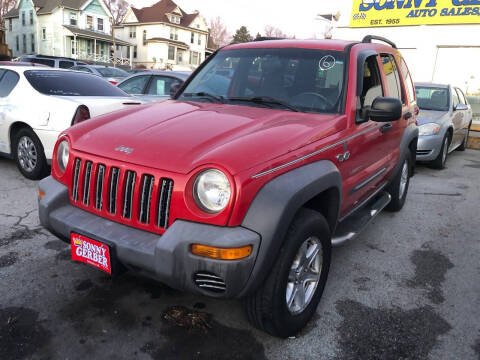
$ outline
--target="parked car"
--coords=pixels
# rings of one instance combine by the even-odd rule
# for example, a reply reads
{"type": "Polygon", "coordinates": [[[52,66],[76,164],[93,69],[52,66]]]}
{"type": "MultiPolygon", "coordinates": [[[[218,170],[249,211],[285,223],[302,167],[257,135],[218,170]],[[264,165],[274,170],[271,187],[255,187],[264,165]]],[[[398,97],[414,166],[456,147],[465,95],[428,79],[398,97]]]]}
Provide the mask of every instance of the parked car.
{"type": "Polygon", "coordinates": [[[23,175],[30,179],[38,179],[44,177],[48,168],[47,164],[52,158],[53,149],[59,134],[64,130],[74,124],[79,123],[91,117],[114,111],[128,106],[141,104],[142,101],[132,97],[97,76],[78,72],[51,68],[40,66],[0,66],[0,153],[14,159],[23,175]]]}
{"type": "Polygon", "coordinates": [[[276,336],[285,337],[297,334],[315,312],[325,287],[330,264],[332,246],[353,239],[383,208],[398,212],[406,201],[410,177],[413,173],[418,134],[414,88],[406,65],[395,45],[372,44],[372,39],[388,40],[370,36],[359,42],[320,40],[311,41],[285,40],[246,43],[226,46],[207,59],[193,77],[189,78],[173,99],[97,118],[66,130],[57,141],[52,166],[52,175],[39,183],[39,214],[42,225],[72,245],[72,258],[113,274],[123,267],[146,274],[175,288],[218,298],[242,298],[251,324],[276,336]],[[232,77],[217,76],[216,71],[228,67],[233,69],[232,77]]]}
{"type": "Polygon", "coordinates": [[[434,167],[440,169],[444,169],[448,154],[456,149],[463,151],[466,149],[470,127],[472,122],[472,110],[462,90],[456,87],[450,85],[446,85],[429,83],[417,83],[415,86],[418,105],[421,111],[418,116],[419,132],[419,137],[417,151],[417,161],[428,162],[434,167]]]}
{"type": "Polygon", "coordinates": [[[170,98],[171,93],[176,91],[183,83],[189,77],[190,73],[186,72],[158,71],[151,71],[138,73],[127,78],[118,84],[116,85],[127,93],[141,98],[141,99],[149,102],[154,101],[162,100],[170,98]]]}
{"type": "Polygon", "coordinates": [[[67,69],[77,65],[86,65],[86,63],[70,58],[59,57],[43,55],[24,55],[19,58],[18,61],[23,62],[39,64],[42,64],[50,67],[67,69]]]}
{"type": "Polygon", "coordinates": [[[74,70],[81,71],[94,74],[100,76],[114,85],[118,85],[116,84],[130,75],[124,70],[117,68],[107,66],[95,65],[82,65],[80,66],[75,66],[70,69],[74,70]]]}

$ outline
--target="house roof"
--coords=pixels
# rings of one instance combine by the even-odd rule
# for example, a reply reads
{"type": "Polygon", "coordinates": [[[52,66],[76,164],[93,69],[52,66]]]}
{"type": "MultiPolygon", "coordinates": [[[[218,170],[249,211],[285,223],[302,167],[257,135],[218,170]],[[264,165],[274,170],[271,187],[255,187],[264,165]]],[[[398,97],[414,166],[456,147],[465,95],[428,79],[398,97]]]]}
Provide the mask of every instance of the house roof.
{"type": "MultiPolygon", "coordinates": [[[[114,43],[113,42],[112,36],[105,34],[83,29],[80,29],[74,26],[67,25],[63,25],[63,27],[67,29],[74,34],[78,36],[88,38],[100,40],[105,41],[110,43],[114,43]]],[[[121,45],[134,45],[130,43],[116,38],[115,39],[116,44],[121,45]]]]}
{"type": "MultiPolygon", "coordinates": [[[[36,9],[38,15],[47,14],[51,13],[55,8],[63,6],[67,8],[79,10],[88,0],[32,0],[36,9]]],[[[4,17],[6,18],[17,17],[19,16],[19,9],[15,7],[8,12],[4,17]]]]}
{"type": "Polygon", "coordinates": [[[174,1],[170,0],[162,0],[149,7],[138,9],[133,7],[131,8],[139,23],[143,23],[150,22],[170,22],[166,14],[172,13],[175,9],[179,9],[182,15],[180,24],[176,24],[184,27],[188,27],[198,15],[198,13],[188,14],[179,7],[174,1]]]}
{"type": "Polygon", "coordinates": [[[166,42],[170,44],[186,48],[187,50],[189,47],[186,43],[179,41],[168,39],[167,38],[155,37],[156,38],[151,38],[146,41],[149,42],[166,42]]]}

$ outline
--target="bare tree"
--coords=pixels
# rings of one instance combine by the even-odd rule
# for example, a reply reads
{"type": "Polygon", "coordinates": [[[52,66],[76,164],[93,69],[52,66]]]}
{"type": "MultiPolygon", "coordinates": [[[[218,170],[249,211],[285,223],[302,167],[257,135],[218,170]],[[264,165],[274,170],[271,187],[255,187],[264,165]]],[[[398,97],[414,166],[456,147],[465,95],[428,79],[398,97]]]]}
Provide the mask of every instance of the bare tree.
{"type": "Polygon", "coordinates": [[[0,0],[0,23],[1,27],[5,27],[5,21],[4,17],[6,13],[12,9],[15,5],[16,4],[16,0],[0,0]]]}
{"type": "Polygon", "coordinates": [[[264,29],[265,37],[270,37],[287,38],[288,36],[280,30],[280,29],[270,25],[266,25],[264,29]]]}
{"type": "Polygon", "coordinates": [[[120,23],[126,14],[128,10],[130,5],[129,4],[126,0],[104,0],[105,4],[111,13],[113,18],[113,24],[116,25],[120,24],[120,23]]]}
{"type": "Polygon", "coordinates": [[[221,46],[227,45],[230,41],[231,36],[230,35],[227,30],[226,26],[222,21],[220,17],[217,17],[210,20],[210,33],[209,35],[212,40],[216,45],[221,46]]]}

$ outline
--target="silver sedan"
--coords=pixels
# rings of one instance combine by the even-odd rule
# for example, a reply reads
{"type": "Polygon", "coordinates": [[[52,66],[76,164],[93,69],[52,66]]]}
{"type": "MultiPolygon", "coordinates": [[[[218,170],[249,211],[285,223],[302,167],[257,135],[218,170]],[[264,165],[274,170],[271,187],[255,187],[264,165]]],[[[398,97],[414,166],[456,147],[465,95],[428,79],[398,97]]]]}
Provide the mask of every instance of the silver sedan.
{"type": "Polygon", "coordinates": [[[428,83],[417,83],[415,87],[417,99],[417,103],[420,109],[419,115],[417,116],[419,128],[419,137],[416,156],[417,161],[429,162],[434,168],[444,169],[448,154],[456,149],[461,151],[465,150],[468,138],[469,131],[472,121],[472,110],[461,89],[452,86],[428,83]]]}

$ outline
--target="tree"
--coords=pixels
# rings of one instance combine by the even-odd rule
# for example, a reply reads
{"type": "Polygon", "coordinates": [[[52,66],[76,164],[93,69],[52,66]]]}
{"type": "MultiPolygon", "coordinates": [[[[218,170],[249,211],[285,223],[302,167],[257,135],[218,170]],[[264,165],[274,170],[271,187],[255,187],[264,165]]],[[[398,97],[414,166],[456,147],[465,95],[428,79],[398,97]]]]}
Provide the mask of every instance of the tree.
{"type": "Polygon", "coordinates": [[[228,44],[229,42],[229,35],[227,29],[225,25],[222,21],[220,17],[216,17],[216,18],[210,20],[210,26],[209,35],[212,40],[214,44],[220,47],[228,44]]]}
{"type": "Polygon", "coordinates": [[[113,24],[116,25],[120,24],[127,12],[129,8],[129,3],[125,0],[104,0],[105,4],[111,13],[113,18],[113,24]]]}
{"type": "Polygon", "coordinates": [[[282,38],[286,38],[289,37],[278,28],[268,25],[264,27],[265,37],[273,37],[282,38]]]}
{"type": "Polygon", "coordinates": [[[245,26],[241,26],[236,32],[234,36],[233,37],[232,43],[241,43],[253,41],[253,37],[250,34],[248,30],[245,26]]]}
{"type": "Polygon", "coordinates": [[[12,9],[15,5],[16,4],[16,0],[0,0],[0,25],[1,27],[5,27],[5,21],[4,17],[6,13],[12,9]]]}
{"type": "Polygon", "coordinates": [[[258,39],[262,38],[262,36],[258,31],[257,34],[255,38],[255,40],[260,40],[258,39]]]}

